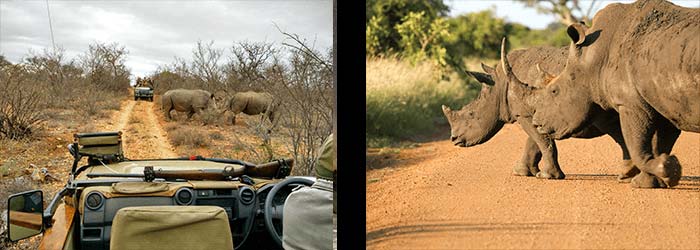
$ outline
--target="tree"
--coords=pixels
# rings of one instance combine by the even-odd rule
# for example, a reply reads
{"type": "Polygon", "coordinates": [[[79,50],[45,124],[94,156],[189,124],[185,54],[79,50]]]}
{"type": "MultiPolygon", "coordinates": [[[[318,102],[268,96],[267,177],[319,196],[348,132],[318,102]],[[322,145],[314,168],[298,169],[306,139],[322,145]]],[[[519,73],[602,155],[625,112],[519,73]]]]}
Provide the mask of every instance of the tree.
{"type": "Polygon", "coordinates": [[[588,23],[590,22],[591,13],[597,0],[592,0],[585,13],[581,7],[580,0],[548,0],[544,1],[540,0],[515,0],[521,2],[522,2],[528,7],[534,7],[539,13],[552,14],[556,16],[560,21],[562,23],[567,26],[574,23],[581,21],[588,23]]]}
{"type": "Polygon", "coordinates": [[[217,49],[213,47],[214,42],[213,40],[205,44],[200,41],[198,41],[193,51],[193,60],[191,70],[193,76],[197,79],[204,89],[212,89],[221,86],[223,79],[223,73],[221,68],[219,62],[223,53],[223,49],[217,49]]]}
{"type": "Polygon", "coordinates": [[[452,35],[447,39],[445,43],[448,53],[451,57],[451,64],[455,65],[460,65],[463,57],[471,56],[493,58],[497,58],[499,54],[501,39],[507,35],[506,23],[503,19],[495,17],[493,10],[484,10],[484,11],[462,15],[452,18],[448,22],[452,35]]]}
{"type": "Polygon", "coordinates": [[[79,57],[81,66],[93,85],[101,89],[107,89],[117,91],[129,88],[129,81],[130,71],[126,67],[125,62],[128,51],[117,43],[106,44],[97,42],[93,44],[90,44],[87,52],[79,57]]]}
{"type": "Polygon", "coordinates": [[[446,50],[443,46],[443,41],[449,37],[448,24],[444,18],[438,18],[431,20],[424,15],[426,14],[422,11],[420,12],[410,12],[402,19],[402,23],[396,25],[396,29],[400,36],[399,46],[400,46],[402,55],[413,60],[415,62],[426,59],[431,59],[441,67],[447,66],[446,61],[446,50]]]}
{"type": "Polygon", "coordinates": [[[403,22],[403,18],[412,12],[416,13],[423,12],[426,19],[430,22],[439,17],[445,17],[449,12],[449,7],[440,0],[428,0],[424,1],[408,0],[371,0],[366,2],[366,28],[374,16],[374,31],[378,31],[380,35],[373,35],[378,39],[378,43],[374,47],[379,53],[394,52],[399,51],[401,36],[395,28],[397,25],[403,22]],[[380,30],[376,27],[382,27],[380,30]]]}
{"type": "Polygon", "coordinates": [[[272,43],[260,42],[240,42],[231,47],[232,57],[230,57],[226,69],[226,73],[229,87],[235,90],[252,89],[259,89],[261,84],[265,78],[265,71],[270,67],[270,60],[275,58],[278,52],[277,48],[274,48],[272,43]]]}

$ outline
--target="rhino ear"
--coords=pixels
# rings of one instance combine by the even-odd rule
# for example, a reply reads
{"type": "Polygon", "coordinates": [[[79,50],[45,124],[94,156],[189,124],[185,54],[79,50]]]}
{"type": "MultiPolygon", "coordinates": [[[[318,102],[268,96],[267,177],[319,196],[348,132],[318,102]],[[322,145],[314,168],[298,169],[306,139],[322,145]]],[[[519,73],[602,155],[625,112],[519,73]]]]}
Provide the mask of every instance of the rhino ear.
{"type": "Polygon", "coordinates": [[[466,73],[474,78],[478,81],[484,84],[491,86],[493,86],[495,83],[491,75],[479,72],[467,71],[466,72],[466,73]]]}
{"type": "Polygon", "coordinates": [[[443,112],[450,112],[451,110],[450,108],[445,105],[440,106],[442,107],[443,112]]]}
{"type": "Polygon", "coordinates": [[[482,62],[481,65],[481,66],[485,73],[491,75],[495,75],[495,68],[491,67],[487,65],[482,62]]]}
{"type": "Polygon", "coordinates": [[[583,22],[579,23],[575,23],[568,26],[567,31],[568,36],[571,38],[573,43],[577,45],[580,45],[584,43],[586,38],[586,34],[587,28],[583,22]]]}

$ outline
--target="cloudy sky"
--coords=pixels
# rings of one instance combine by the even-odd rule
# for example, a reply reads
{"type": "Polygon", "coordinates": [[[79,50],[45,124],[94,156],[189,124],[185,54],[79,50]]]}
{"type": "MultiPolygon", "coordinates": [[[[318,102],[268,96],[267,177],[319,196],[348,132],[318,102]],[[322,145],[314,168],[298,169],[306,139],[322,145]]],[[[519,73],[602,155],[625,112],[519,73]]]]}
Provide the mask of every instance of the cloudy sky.
{"type": "MultiPolygon", "coordinates": [[[[223,1],[149,0],[142,1],[128,0],[77,1],[65,0],[48,0],[55,43],[66,50],[67,58],[72,59],[88,50],[88,45],[96,41],[108,43],[115,42],[125,46],[129,52],[126,63],[135,76],[142,76],[153,72],[158,66],[172,63],[176,56],[188,60],[192,58],[192,50],[199,39],[206,42],[214,39],[214,47],[226,49],[224,56],[230,56],[229,47],[240,41],[256,42],[260,41],[271,42],[281,47],[285,37],[274,27],[274,22],[284,31],[297,34],[314,45],[317,50],[325,51],[332,47],[333,21],[332,0],[223,1]]],[[[30,49],[39,52],[52,46],[47,4],[45,0],[25,1],[12,1],[0,0],[0,54],[15,63],[27,56],[30,49]]]]}
{"type": "MultiPolygon", "coordinates": [[[[525,25],[531,28],[540,29],[545,28],[549,23],[557,21],[553,15],[549,14],[540,14],[533,8],[529,8],[520,2],[512,0],[446,0],[444,1],[450,8],[450,15],[455,16],[471,12],[481,11],[486,9],[495,8],[496,16],[500,17],[512,22],[517,22],[525,25]]],[[[592,13],[596,12],[609,4],[618,2],[621,3],[631,3],[635,0],[623,0],[619,1],[611,0],[595,0],[592,13]]],[[[670,0],[670,2],[680,6],[696,8],[700,8],[700,0],[670,0]]],[[[580,5],[585,12],[591,4],[592,0],[581,0],[580,5]]]]}

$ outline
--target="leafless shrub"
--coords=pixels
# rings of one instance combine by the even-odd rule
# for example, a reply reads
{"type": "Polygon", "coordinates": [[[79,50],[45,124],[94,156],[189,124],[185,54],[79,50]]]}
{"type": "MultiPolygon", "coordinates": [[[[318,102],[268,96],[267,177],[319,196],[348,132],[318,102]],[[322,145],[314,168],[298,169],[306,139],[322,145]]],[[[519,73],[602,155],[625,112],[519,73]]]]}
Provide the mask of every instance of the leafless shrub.
{"type": "Polygon", "coordinates": [[[129,89],[129,77],[130,73],[124,64],[128,53],[124,46],[121,46],[117,43],[106,44],[98,42],[90,44],[87,52],[80,56],[80,61],[84,71],[91,84],[101,90],[122,91],[129,89]]]}
{"type": "Polygon", "coordinates": [[[212,132],[209,133],[209,138],[213,140],[224,140],[225,138],[220,132],[216,131],[212,132]]]}
{"type": "Polygon", "coordinates": [[[228,88],[237,91],[251,90],[258,91],[262,91],[261,86],[265,78],[264,73],[266,69],[270,67],[271,62],[279,52],[276,48],[274,48],[272,43],[258,42],[240,42],[229,49],[234,56],[229,57],[229,61],[226,67],[227,82],[228,88]]]}
{"type": "Polygon", "coordinates": [[[214,41],[205,44],[198,40],[196,47],[193,50],[193,60],[191,68],[193,75],[200,83],[203,89],[212,90],[221,85],[223,78],[222,71],[219,62],[223,52],[223,49],[216,49],[213,47],[214,41]]]}
{"type": "MultiPolygon", "coordinates": [[[[274,155],[273,145],[281,144],[285,146],[289,155],[294,156],[296,163],[294,175],[312,175],[318,153],[318,148],[333,129],[333,80],[332,53],[322,53],[310,46],[308,42],[297,35],[279,30],[286,38],[282,48],[276,47],[272,43],[258,42],[238,42],[230,48],[231,55],[223,68],[218,66],[223,51],[213,48],[213,42],[205,44],[198,42],[193,51],[193,63],[187,63],[183,58],[176,58],[174,63],[160,67],[153,77],[156,83],[156,92],[161,94],[169,89],[180,88],[200,88],[216,94],[219,107],[224,108],[226,100],[236,91],[265,91],[271,93],[280,104],[276,125],[265,120],[251,119],[245,121],[258,141],[251,143],[235,138],[234,150],[241,150],[247,153],[246,160],[263,162],[279,156],[274,155]],[[279,135],[280,141],[273,141],[271,135],[279,135]]],[[[205,114],[200,115],[206,124],[214,124],[223,120],[226,125],[229,121],[219,114],[205,114]]]]}
{"type": "Polygon", "coordinates": [[[43,121],[44,117],[42,111],[44,107],[41,105],[42,95],[42,91],[40,87],[32,83],[32,75],[25,70],[22,65],[13,65],[0,68],[0,87],[4,92],[0,97],[0,138],[19,139],[25,138],[30,136],[39,129],[38,125],[43,121]]]}
{"type": "Polygon", "coordinates": [[[200,147],[204,147],[209,145],[209,140],[205,133],[197,129],[188,127],[186,128],[180,128],[175,130],[170,133],[170,139],[172,144],[176,146],[183,146],[181,145],[187,146],[191,148],[200,147]]]}
{"type": "Polygon", "coordinates": [[[289,138],[284,143],[296,160],[295,175],[312,175],[319,154],[318,150],[327,136],[333,131],[333,82],[332,59],[331,53],[323,54],[309,47],[306,42],[296,35],[282,32],[292,43],[283,43],[292,49],[292,55],[289,69],[280,64],[274,65],[274,69],[268,72],[268,83],[265,89],[274,94],[282,103],[280,113],[280,133],[285,134],[284,138],[289,138]]]}
{"type": "Polygon", "coordinates": [[[272,159],[272,148],[269,142],[267,143],[263,142],[255,143],[250,143],[242,140],[238,135],[234,134],[233,143],[234,149],[240,152],[239,158],[251,162],[259,163],[268,162],[272,159]]]}
{"type": "Polygon", "coordinates": [[[203,110],[199,115],[202,122],[206,125],[220,124],[222,119],[221,118],[221,113],[213,108],[210,108],[203,110]]]}

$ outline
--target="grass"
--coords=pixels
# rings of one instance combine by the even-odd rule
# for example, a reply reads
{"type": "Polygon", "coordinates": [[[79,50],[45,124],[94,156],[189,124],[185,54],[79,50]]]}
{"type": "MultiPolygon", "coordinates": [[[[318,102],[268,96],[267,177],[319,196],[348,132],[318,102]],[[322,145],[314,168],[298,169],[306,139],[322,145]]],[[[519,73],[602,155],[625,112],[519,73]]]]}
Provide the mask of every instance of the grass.
{"type": "Polygon", "coordinates": [[[176,146],[187,146],[191,148],[204,147],[208,146],[210,144],[209,137],[204,133],[197,129],[193,128],[180,128],[173,130],[170,134],[170,139],[172,144],[176,146]]]}
{"type": "Polygon", "coordinates": [[[479,86],[463,80],[454,72],[447,72],[448,79],[441,78],[437,67],[429,63],[419,63],[415,65],[393,58],[368,58],[366,66],[366,128],[367,146],[380,146],[389,144],[395,141],[410,140],[419,136],[434,133],[436,123],[446,123],[441,108],[443,104],[453,108],[458,108],[472,100],[479,91],[473,86],[479,86]]]}

